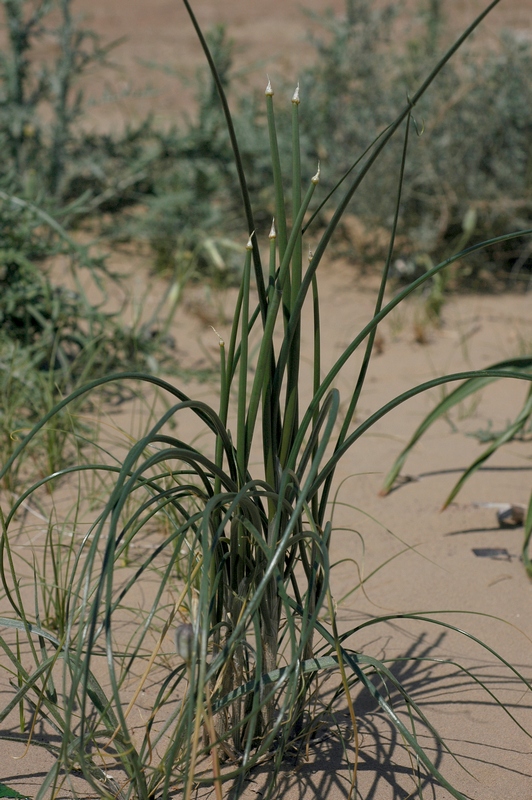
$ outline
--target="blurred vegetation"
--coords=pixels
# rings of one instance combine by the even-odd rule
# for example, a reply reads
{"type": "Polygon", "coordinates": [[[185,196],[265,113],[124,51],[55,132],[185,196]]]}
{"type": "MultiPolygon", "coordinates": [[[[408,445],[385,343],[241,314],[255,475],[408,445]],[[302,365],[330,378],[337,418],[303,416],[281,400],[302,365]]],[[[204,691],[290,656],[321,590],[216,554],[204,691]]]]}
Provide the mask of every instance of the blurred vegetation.
{"type": "MultiPolygon", "coordinates": [[[[63,215],[63,222],[70,225],[99,211],[106,211],[107,235],[147,240],[157,268],[171,273],[193,258],[199,269],[226,272],[239,262],[234,241],[242,239],[239,191],[227,135],[214,85],[205,71],[196,75],[196,115],[169,129],[158,128],[151,118],[113,134],[86,133],[79,123],[84,109],[83,93],[77,89],[77,79],[88,70],[104,67],[113,44],[104,46],[93,32],[78,27],[69,0],[2,0],[9,44],[0,58],[0,139],[4,153],[0,181],[16,194],[63,215]],[[33,47],[45,36],[58,43],[56,61],[43,63],[31,57],[33,47]],[[53,10],[54,27],[47,26],[53,10]]],[[[405,180],[396,266],[396,277],[408,279],[423,272],[454,248],[528,225],[532,214],[532,88],[529,77],[532,66],[532,42],[504,30],[492,46],[469,43],[446,69],[415,111],[419,136],[411,145],[405,180]]],[[[377,9],[367,0],[347,0],[344,14],[313,16],[323,34],[314,36],[315,59],[299,76],[302,105],[302,167],[311,174],[319,157],[322,164],[322,182],[330,190],[388,124],[448,39],[442,0],[421,0],[418,16],[405,23],[404,12],[394,3],[377,9]]],[[[260,222],[267,225],[272,213],[267,127],[261,97],[233,89],[232,44],[221,26],[210,32],[209,41],[225,90],[233,95],[235,124],[260,222]]],[[[393,176],[400,149],[399,141],[373,169],[371,188],[362,189],[342,227],[344,240],[337,245],[363,267],[381,259],[393,210],[393,176]]],[[[519,240],[470,259],[448,282],[455,286],[491,289],[502,281],[527,286],[532,274],[530,244],[519,240]]],[[[289,152],[290,123],[289,102],[294,86],[273,87],[288,98],[286,118],[278,117],[281,152],[289,152]]]]}
{"type": "MultiPolygon", "coordinates": [[[[158,338],[157,331],[148,322],[127,326],[121,320],[119,314],[106,311],[106,284],[116,279],[107,271],[104,258],[93,256],[88,249],[76,243],[56,221],[40,208],[0,190],[0,432],[3,444],[2,453],[8,455],[25,433],[64,396],[83,383],[95,377],[126,369],[148,369],[157,372],[160,364],[168,355],[158,338]],[[81,270],[90,271],[95,286],[92,295],[101,298],[97,304],[89,300],[79,279],[81,270]],[[62,281],[52,280],[50,271],[60,258],[65,274],[62,281]]],[[[45,431],[46,471],[52,472],[64,465],[72,450],[67,441],[72,428],[67,418],[81,409],[81,401],[64,414],[55,418],[45,431]]],[[[122,399],[106,391],[107,399],[115,401],[122,399]]]]}
{"type": "MultiPolygon", "coordinates": [[[[105,44],[73,16],[73,0],[2,0],[4,47],[0,54],[0,283],[0,374],[2,398],[12,397],[17,375],[25,375],[14,420],[11,400],[2,401],[3,430],[13,431],[51,402],[34,389],[44,381],[54,400],[87,376],[144,363],[161,350],[163,338],[145,330],[134,331],[92,305],[82,293],[56,285],[49,272],[50,259],[60,253],[69,258],[74,277],[80,268],[90,269],[95,279],[106,266],[65,232],[86,223],[111,243],[126,240],[148,242],[155,268],[180,285],[192,275],[211,273],[229,280],[237,274],[243,236],[240,192],[228,137],[213,81],[205,70],[196,76],[196,114],[168,130],[157,127],[151,118],[116,133],[87,133],[82,124],[86,105],[78,80],[94,69],[108,68],[108,54],[117,43],[105,44]]],[[[418,132],[407,162],[395,263],[396,280],[411,280],[453,251],[498,234],[530,226],[532,213],[532,42],[503,31],[491,48],[470,43],[444,71],[415,111],[418,132]]],[[[406,33],[396,36],[400,8],[394,3],[376,10],[368,0],[347,0],[344,14],[314,17],[323,33],[314,37],[315,59],[300,73],[302,174],[313,174],[317,158],[322,162],[322,184],[330,191],[389,123],[442,48],[447,35],[442,0],[425,0],[406,33]]],[[[267,125],[261,96],[233,90],[232,46],[222,26],[210,32],[209,42],[225,91],[232,94],[235,123],[258,225],[268,226],[274,207],[267,125]]],[[[337,253],[349,255],[360,268],[382,263],[393,212],[394,184],[401,144],[396,141],[373,166],[371,184],[362,185],[336,237],[337,253]]],[[[532,250],[528,241],[516,239],[462,261],[454,273],[439,277],[428,293],[436,315],[448,288],[499,288],[503,283],[527,287],[532,280],[532,250]]],[[[281,153],[290,152],[290,99],[294,86],[274,87],[287,98],[287,113],[277,119],[281,153]]],[[[327,205],[319,211],[324,224],[328,218],[327,205]]]]}
{"type": "MultiPolygon", "coordinates": [[[[532,216],[532,153],[529,146],[532,129],[532,87],[528,78],[532,65],[532,43],[502,30],[499,41],[489,49],[470,41],[446,67],[414,112],[420,136],[412,143],[406,168],[401,214],[398,274],[411,280],[454,250],[495,235],[528,226],[532,216]]],[[[340,18],[328,14],[324,22],[329,36],[318,40],[316,64],[305,74],[304,93],[311,98],[313,114],[308,134],[317,153],[320,140],[330,142],[327,153],[321,153],[325,175],[340,175],[350,167],[354,157],[385,127],[406,95],[412,95],[427,65],[434,61],[447,35],[442,0],[430,0],[422,5],[423,13],[400,49],[393,42],[396,4],[375,12],[366,0],[351,0],[347,26],[340,18]]],[[[393,163],[398,161],[398,149],[380,160],[366,193],[364,187],[351,211],[360,219],[351,237],[354,253],[360,258],[376,238],[367,233],[390,225],[393,208],[393,163]]],[[[470,259],[453,278],[460,287],[492,288],[500,281],[530,281],[532,262],[529,243],[523,239],[470,259]]]]}
{"type": "MultiPolygon", "coordinates": [[[[154,370],[165,356],[155,328],[125,325],[118,314],[106,312],[106,284],[118,278],[109,274],[103,257],[80,243],[67,230],[80,218],[112,201],[115,191],[110,181],[87,181],[88,171],[97,176],[113,145],[101,136],[96,147],[98,156],[91,155],[95,144],[76,126],[85,109],[83,95],[76,87],[77,79],[95,65],[103,65],[111,46],[102,46],[93,32],[79,28],[72,17],[70,0],[2,0],[5,43],[0,55],[0,144],[3,156],[0,172],[0,430],[7,455],[27,430],[63,396],[90,378],[127,368],[147,368],[154,370]],[[51,41],[56,45],[52,61],[41,61],[34,56],[37,44],[51,41]],[[67,268],[68,286],[52,274],[59,260],[67,268]],[[81,279],[81,271],[90,274],[94,289],[91,302],[83,288],[88,282],[81,279]]],[[[71,424],[61,414],[45,431],[46,471],[55,471],[68,460],[67,441],[71,424]]],[[[138,134],[127,132],[121,139],[121,153],[129,152],[129,171],[117,179],[123,195],[137,169],[134,158],[138,134]]],[[[144,154],[144,141],[137,152],[144,154]]]]}

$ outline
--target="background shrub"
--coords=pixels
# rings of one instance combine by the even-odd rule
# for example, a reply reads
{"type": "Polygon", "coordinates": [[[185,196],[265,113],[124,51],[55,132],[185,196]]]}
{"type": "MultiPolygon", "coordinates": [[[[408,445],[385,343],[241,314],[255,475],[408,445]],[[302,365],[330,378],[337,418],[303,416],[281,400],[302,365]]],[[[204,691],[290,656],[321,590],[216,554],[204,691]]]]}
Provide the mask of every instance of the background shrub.
{"type": "MultiPolygon", "coordinates": [[[[84,99],[77,80],[92,67],[103,68],[113,43],[104,46],[93,32],[79,26],[72,15],[71,0],[47,0],[33,5],[29,0],[11,0],[3,5],[9,45],[0,58],[0,137],[5,155],[0,177],[16,193],[44,205],[70,224],[97,211],[123,213],[105,226],[108,236],[145,239],[153,251],[155,265],[167,273],[194,254],[199,268],[227,271],[239,263],[228,240],[241,237],[237,178],[212,79],[205,70],[196,74],[196,112],[177,126],[163,130],[149,118],[122,131],[103,134],[83,131],[84,99]],[[32,48],[46,34],[60,44],[57,59],[41,63],[32,58],[32,48]]],[[[532,129],[531,43],[505,31],[493,45],[469,43],[438,78],[431,95],[423,98],[415,112],[419,135],[411,143],[401,215],[402,246],[396,276],[420,274],[458,246],[527,226],[532,214],[530,137],[532,129]]],[[[344,14],[313,16],[323,32],[313,37],[316,58],[298,75],[307,110],[301,121],[302,165],[311,171],[317,157],[321,160],[323,186],[332,191],[337,176],[348,171],[395,115],[428,63],[435,60],[448,36],[442,0],[423,1],[405,26],[405,17],[393,3],[376,10],[368,0],[347,0],[344,14]]],[[[209,43],[224,89],[233,96],[235,122],[258,221],[266,223],[274,207],[266,118],[261,98],[236,91],[232,72],[233,46],[220,25],[209,33],[209,43]]],[[[398,141],[372,169],[371,187],[363,185],[342,228],[345,241],[337,246],[363,266],[382,259],[385,247],[376,231],[388,227],[393,216],[391,165],[397,161],[398,141]]],[[[529,244],[519,239],[495,249],[489,256],[473,256],[454,273],[454,285],[492,288],[501,279],[528,284],[532,267],[529,244]]],[[[290,115],[277,121],[281,152],[290,152],[290,115]]],[[[278,94],[294,91],[292,75],[289,88],[278,89],[278,94]]]]}

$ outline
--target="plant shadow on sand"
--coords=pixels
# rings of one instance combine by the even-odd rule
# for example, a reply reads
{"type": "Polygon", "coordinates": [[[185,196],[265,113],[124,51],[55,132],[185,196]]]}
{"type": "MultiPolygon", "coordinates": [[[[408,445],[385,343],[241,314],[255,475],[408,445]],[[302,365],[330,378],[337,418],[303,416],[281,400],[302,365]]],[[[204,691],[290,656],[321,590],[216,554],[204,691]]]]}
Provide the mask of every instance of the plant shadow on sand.
{"type": "MultiPolygon", "coordinates": [[[[273,797],[294,800],[331,797],[364,800],[406,800],[415,796],[437,800],[447,796],[433,778],[420,770],[414,754],[405,752],[405,744],[394,725],[382,713],[377,702],[362,689],[354,700],[358,730],[358,756],[355,786],[347,762],[354,765],[357,755],[349,712],[341,701],[324,716],[313,735],[300,743],[292,756],[287,758],[277,778],[277,788],[273,797]]],[[[499,780],[502,786],[506,776],[516,775],[532,779],[532,768],[526,772],[508,765],[508,755],[526,757],[528,750],[517,751],[503,742],[494,743],[469,738],[469,728],[465,724],[463,737],[446,735],[444,744],[423,720],[410,717],[402,696],[402,690],[430,714],[439,709],[449,718],[455,717],[454,730],[460,729],[460,720],[491,716],[502,711],[499,703],[485,692],[471,692],[471,676],[464,673],[463,667],[446,660],[448,633],[409,635],[410,642],[397,662],[389,665],[396,687],[386,686],[378,679],[373,679],[375,687],[386,695],[395,712],[416,728],[416,735],[437,768],[449,770],[449,761],[454,760],[455,773],[469,779],[471,785],[481,789],[476,777],[485,765],[499,772],[499,780]]],[[[493,663],[485,661],[469,667],[476,677],[494,694],[503,689],[514,701],[505,700],[505,708],[524,717],[532,711],[532,701],[524,705],[519,679],[510,676],[493,663]]],[[[259,798],[266,793],[272,771],[266,764],[255,769],[246,782],[245,798],[259,798]]],[[[325,685],[319,700],[324,704],[331,700],[336,690],[325,685]]],[[[404,638],[407,632],[395,623],[391,623],[393,637],[404,638]]]]}

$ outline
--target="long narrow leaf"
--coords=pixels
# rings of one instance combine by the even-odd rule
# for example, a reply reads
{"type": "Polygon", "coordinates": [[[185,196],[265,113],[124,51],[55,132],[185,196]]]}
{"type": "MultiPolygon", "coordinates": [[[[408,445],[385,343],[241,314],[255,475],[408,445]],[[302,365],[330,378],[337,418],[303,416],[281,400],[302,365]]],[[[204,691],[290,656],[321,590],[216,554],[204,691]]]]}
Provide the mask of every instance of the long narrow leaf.
{"type": "Polygon", "coordinates": [[[501,375],[488,375],[492,371],[498,371],[507,369],[515,373],[521,370],[525,373],[532,371],[532,357],[521,357],[510,359],[499,362],[487,368],[488,374],[470,378],[442,399],[418,427],[405,447],[397,458],[385,479],[381,492],[383,495],[388,493],[396,480],[409,454],[416,443],[432,424],[445,415],[455,406],[494,381],[501,379],[501,375]]]}

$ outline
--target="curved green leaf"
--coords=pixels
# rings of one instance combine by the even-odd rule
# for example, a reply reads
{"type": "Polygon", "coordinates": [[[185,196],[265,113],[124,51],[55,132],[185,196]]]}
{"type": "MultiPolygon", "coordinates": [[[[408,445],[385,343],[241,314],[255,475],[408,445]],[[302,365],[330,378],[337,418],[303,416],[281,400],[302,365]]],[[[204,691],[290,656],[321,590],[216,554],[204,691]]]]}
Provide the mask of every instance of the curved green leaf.
{"type": "Polygon", "coordinates": [[[0,783],[0,798],[28,798],[28,795],[22,794],[2,783],[0,783]]]}
{"type": "Polygon", "coordinates": [[[525,532],[522,553],[522,558],[528,575],[532,579],[532,562],[529,556],[529,545],[532,534],[532,494],[531,492],[525,522],[525,532]]]}
{"type": "Polygon", "coordinates": [[[473,473],[477,471],[484,462],[505,443],[512,440],[525,426],[532,412],[532,394],[530,394],[514,423],[510,424],[489,446],[465,471],[453,488],[444,503],[443,508],[445,509],[459,492],[464,484],[473,473]]]}
{"type": "MultiPolygon", "coordinates": [[[[431,425],[447,413],[456,405],[462,402],[468,397],[491,383],[505,376],[499,374],[491,376],[485,372],[493,371],[508,370],[526,373],[532,371],[532,357],[522,357],[498,362],[485,369],[482,375],[470,378],[465,381],[442,400],[427,416],[415,431],[408,443],[396,460],[385,479],[382,489],[381,494],[385,495],[389,492],[398,476],[412,448],[431,425]]],[[[450,502],[452,497],[445,502],[450,502]]]]}

